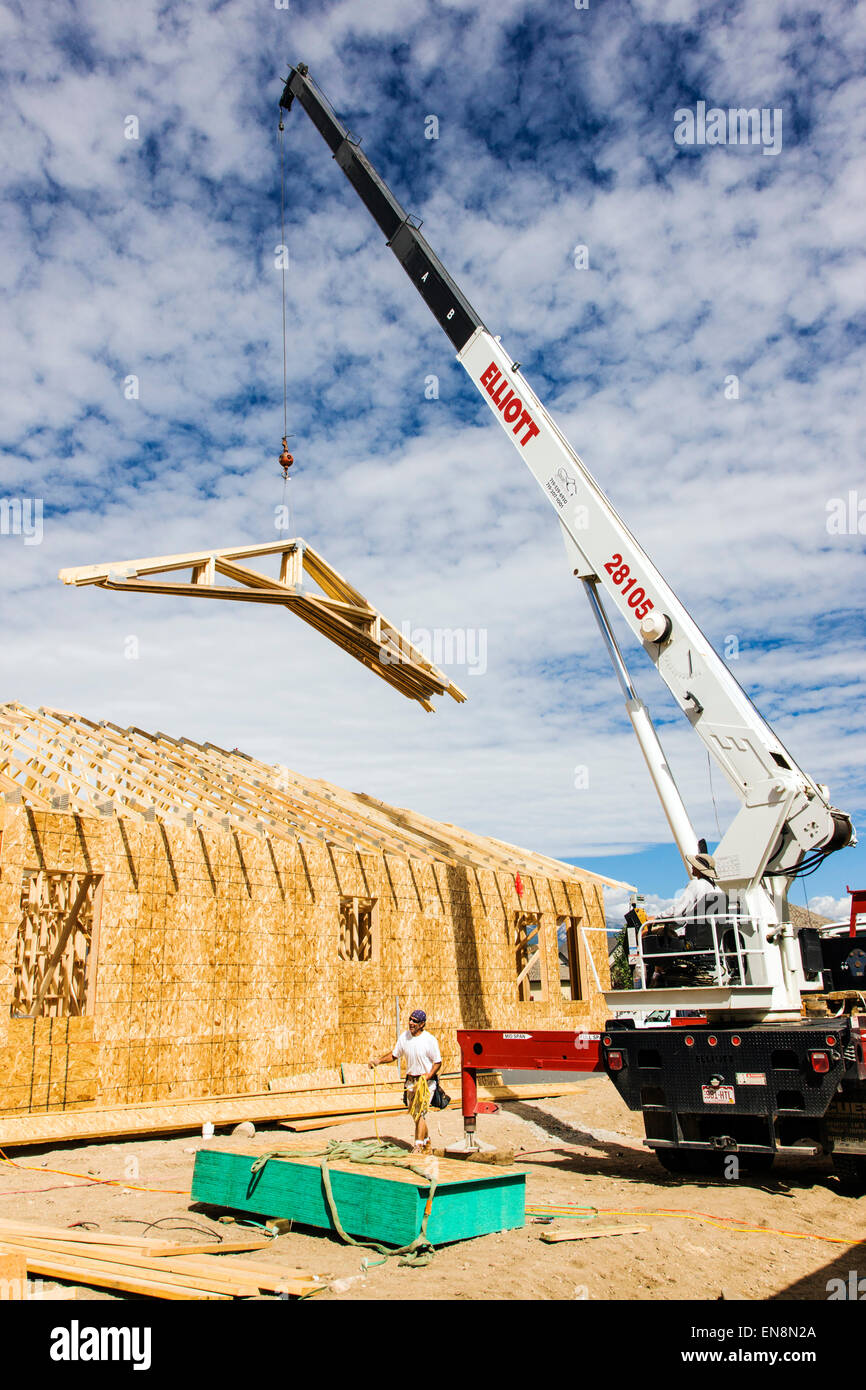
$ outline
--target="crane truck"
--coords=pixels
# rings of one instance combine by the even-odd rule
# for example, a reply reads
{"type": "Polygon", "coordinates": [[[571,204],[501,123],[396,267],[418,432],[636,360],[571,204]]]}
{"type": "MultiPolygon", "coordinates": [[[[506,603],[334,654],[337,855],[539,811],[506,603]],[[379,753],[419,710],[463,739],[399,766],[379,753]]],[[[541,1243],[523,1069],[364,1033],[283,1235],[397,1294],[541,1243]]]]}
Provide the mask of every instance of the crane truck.
{"type": "Polygon", "coordinates": [[[829,1153],[845,1181],[866,1181],[866,895],[854,895],[850,932],[843,938],[793,926],[787,900],[790,884],[857,839],[850,817],[831,803],[828,790],[799,767],[626,525],[500,341],[491,333],[421,234],[419,220],[404,210],[302,65],[290,69],[279,107],[302,106],[384,236],[388,246],[444,331],[465,371],[541,489],[559,521],[569,568],[585,592],[622,690],[626,709],[689,879],[686,907],[648,925],[633,911],[627,918],[637,988],[605,993],[610,1016],[602,1033],[461,1031],[464,1124],[468,1144],[475,1143],[477,1069],[503,1067],[606,1072],[629,1107],[643,1113],[647,1144],[670,1172],[712,1172],[732,1155],[752,1168],[767,1168],[777,1152],[829,1153]],[[742,805],[711,854],[692,824],[649,714],[634,685],[606,606],[617,610],[742,805]],[[624,1010],[670,1010],[687,1024],[636,1029],[624,1010]]]}

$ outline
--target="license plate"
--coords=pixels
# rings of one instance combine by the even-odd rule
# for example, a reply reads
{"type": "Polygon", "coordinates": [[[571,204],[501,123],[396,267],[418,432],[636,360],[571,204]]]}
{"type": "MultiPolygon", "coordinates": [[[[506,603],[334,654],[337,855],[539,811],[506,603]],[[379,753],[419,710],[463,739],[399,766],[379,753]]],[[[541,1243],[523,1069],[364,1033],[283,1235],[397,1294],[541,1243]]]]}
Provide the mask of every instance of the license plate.
{"type": "Polygon", "coordinates": [[[709,1104],[735,1104],[735,1094],[733,1086],[723,1086],[713,1087],[704,1085],[702,1088],[702,1094],[704,1103],[709,1104]]]}

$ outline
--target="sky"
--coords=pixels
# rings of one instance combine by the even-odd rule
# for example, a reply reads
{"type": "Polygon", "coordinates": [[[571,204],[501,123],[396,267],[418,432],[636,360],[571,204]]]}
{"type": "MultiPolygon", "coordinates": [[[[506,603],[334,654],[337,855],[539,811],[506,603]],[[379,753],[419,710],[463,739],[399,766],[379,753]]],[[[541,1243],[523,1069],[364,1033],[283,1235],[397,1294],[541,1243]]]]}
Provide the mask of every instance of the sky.
{"type": "MultiPolygon", "coordinates": [[[[865,823],[863,622],[866,483],[863,476],[865,9],[849,3],[700,4],[690,0],[500,0],[495,7],[470,0],[231,0],[208,4],[59,0],[38,10],[10,0],[0,10],[2,171],[3,407],[0,417],[0,575],[4,598],[4,698],[214,742],[620,878],[662,904],[684,879],[589,611],[567,564],[554,516],[299,106],[285,118],[287,361],[292,527],[397,625],[426,641],[470,699],[426,714],[283,610],[66,588],[56,581],[60,567],[277,539],[283,411],[278,103],[289,64],[302,60],[482,317],[503,342],[641,542],[796,759],[857,820],[865,823]],[[755,108],[765,114],[760,143],[687,143],[688,119],[714,109],[755,108]]],[[[716,842],[738,806],[641,650],[625,648],[639,692],[649,704],[698,833],[716,842]]],[[[848,885],[866,882],[866,853],[838,853],[791,896],[837,917],[848,885]]]]}

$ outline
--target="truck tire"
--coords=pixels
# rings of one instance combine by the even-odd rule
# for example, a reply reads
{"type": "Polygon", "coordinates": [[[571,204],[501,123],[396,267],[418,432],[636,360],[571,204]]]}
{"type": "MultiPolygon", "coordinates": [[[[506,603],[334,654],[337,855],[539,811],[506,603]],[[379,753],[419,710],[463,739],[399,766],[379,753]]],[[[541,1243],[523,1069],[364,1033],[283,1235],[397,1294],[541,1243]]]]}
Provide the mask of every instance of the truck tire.
{"type": "Polygon", "coordinates": [[[866,1157],[854,1155],[834,1153],[832,1157],[833,1167],[842,1187],[846,1190],[855,1191],[866,1191],[866,1157]]]}

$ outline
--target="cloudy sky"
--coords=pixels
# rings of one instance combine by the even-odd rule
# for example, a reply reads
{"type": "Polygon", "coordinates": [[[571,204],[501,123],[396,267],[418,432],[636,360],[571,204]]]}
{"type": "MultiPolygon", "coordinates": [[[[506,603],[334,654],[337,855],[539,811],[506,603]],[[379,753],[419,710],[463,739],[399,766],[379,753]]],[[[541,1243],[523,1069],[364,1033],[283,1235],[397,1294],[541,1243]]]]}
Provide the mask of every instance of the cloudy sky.
{"type": "MultiPolygon", "coordinates": [[[[698,4],[690,0],[501,0],[287,0],[229,0],[208,4],[55,0],[48,8],[8,0],[0,12],[4,75],[2,240],[4,380],[0,488],[4,499],[43,500],[42,534],[24,535],[7,504],[0,544],[4,597],[4,697],[220,743],[629,880],[655,899],[673,894],[682,875],[589,613],[566,564],[554,516],[300,108],[286,117],[289,429],[297,462],[290,488],[295,533],[304,536],[400,627],[463,633],[468,657],[447,667],[470,700],[427,715],[281,609],[126,596],[59,585],[59,567],[274,539],[283,415],[277,106],[288,64],[302,59],[489,326],[503,341],[651,555],[800,763],[864,822],[863,505],[864,206],[866,10],[851,3],[698,4]],[[774,144],[678,144],[677,110],[763,109],[774,144]]],[[[714,842],[737,808],[640,650],[633,652],[636,684],[651,706],[698,831],[714,842]]],[[[830,909],[866,872],[866,854],[843,852],[807,882],[813,902],[830,909]]]]}

